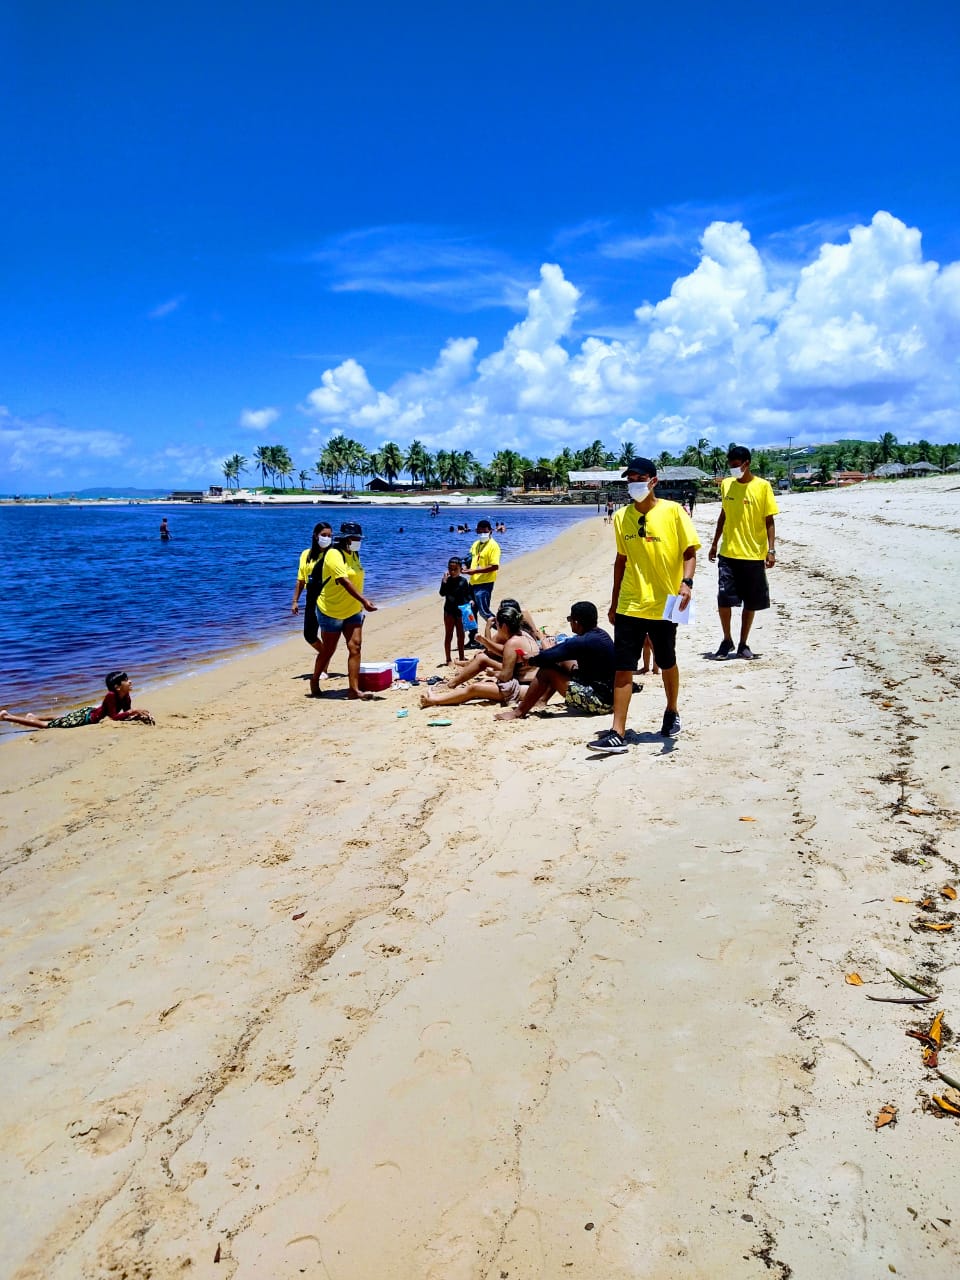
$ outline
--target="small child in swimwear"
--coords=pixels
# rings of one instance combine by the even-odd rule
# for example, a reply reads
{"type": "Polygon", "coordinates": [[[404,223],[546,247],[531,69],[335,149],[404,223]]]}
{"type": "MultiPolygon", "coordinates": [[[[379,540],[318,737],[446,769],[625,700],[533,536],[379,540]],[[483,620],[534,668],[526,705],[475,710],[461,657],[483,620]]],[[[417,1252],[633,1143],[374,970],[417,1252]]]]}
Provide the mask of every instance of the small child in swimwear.
{"type": "Polygon", "coordinates": [[[39,717],[30,713],[23,715],[12,714],[5,709],[0,709],[0,721],[16,724],[29,729],[68,728],[97,723],[106,718],[117,721],[135,721],[152,725],[156,722],[146,709],[133,709],[131,703],[132,683],[125,671],[112,671],[105,678],[107,692],[100,706],[89,706],[78,708],[60,717],[39,717]]]}

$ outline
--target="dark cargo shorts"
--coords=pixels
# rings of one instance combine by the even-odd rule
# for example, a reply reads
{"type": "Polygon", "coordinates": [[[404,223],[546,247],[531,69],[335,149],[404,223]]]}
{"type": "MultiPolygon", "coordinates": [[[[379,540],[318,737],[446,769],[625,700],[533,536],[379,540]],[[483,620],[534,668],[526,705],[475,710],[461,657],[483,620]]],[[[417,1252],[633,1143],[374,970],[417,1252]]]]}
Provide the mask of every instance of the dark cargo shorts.
{"type": "Polygon", "coordinates": [[[742,607],[750,612],[768,609],[770,605],[769,591],[764,560],[733,559],[720,555],[718,559],[718,606],[724,608],[742,607]]]}

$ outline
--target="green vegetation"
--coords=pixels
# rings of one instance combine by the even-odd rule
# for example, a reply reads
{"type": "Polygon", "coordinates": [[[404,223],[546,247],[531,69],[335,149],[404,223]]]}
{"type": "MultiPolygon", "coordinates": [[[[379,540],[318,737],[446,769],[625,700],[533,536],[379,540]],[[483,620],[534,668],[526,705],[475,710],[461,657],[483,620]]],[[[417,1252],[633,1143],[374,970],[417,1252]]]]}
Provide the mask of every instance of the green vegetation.
{"type": "MultiPolygon", "coordinates": [[[[286,481],[296,477],[305,493],[312,473],[326,492],[354,490],[380,475],[392,488],[407,477],[410,486],[493,489],[523,485],[526,473],[531,473],[532,488],[566,488],[569,472],[598,466],[610,470],[621,467],[644,447],[627,440],[610,449],[597,439],[584,449],[573,451],[567,446],[553,458],[543,457],[532,460],[511,449],[498,450],[485,465],[471,451],[441,450],[432,453],[417,439],[405,450],[391,441],[373,452],[357,441],[338,433],[324,447],[312,471],[295,469],[290,453],[284,445],[260,445],[253,451],[252,466],[260,474],[262,486],[286,490],[286,481]]],[[[926,461],[941,471],[960,458],[960,444],[933,445],[924,440],[911,444],[900,444],[889,431],[873,442],[853,439],[807,448],[761,448],[754,450],[753,472],[766,478],[780,480],[799,471],[825,485],[841,471],[871,472],[883,463],[898,462],[908,465],[926,461]]],[[[694,466],[716,476],[725,473],[727,449],[702,437],[676,455],[664,450],[656,456],[657,467],[694,466]]],[[[240,486],[240,478],[250,467],[248,459],[236,453],[221,466],[228,485],[240,486]]]]}

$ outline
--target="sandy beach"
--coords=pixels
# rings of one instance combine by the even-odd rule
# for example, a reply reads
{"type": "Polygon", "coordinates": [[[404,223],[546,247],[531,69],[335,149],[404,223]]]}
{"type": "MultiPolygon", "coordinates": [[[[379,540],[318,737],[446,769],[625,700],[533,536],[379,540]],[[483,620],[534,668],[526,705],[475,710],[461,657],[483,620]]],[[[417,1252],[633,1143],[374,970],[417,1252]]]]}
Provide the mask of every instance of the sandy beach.
{"type": "MultiPolygon", "coordinates": [[[[0,915],[4,1092],[0,1101],[3,1274],[15,1280],[294,1280],[509,1280],[806,1277],[947,1277],[960,1271],[959,1124],[928,1101],[946,1087],[908,1035],[945,1010],[940,1069],[960,1080],[960,964],[957,950],[956,903],[940,891],[958,885],[959,481],[946,477],[783,498],[772,607],[750,637],[759,661],[716,663],[715,570],[705,559],[717,507],[699,507],[698,623],[680,638],[682,737],[660,740],[661,685],[649,676],[631,705],[629,755],[593,760],[583,748],[599,722],[556,709],[521,722],[496,724],[489,704],[452,708],[450,728],[429,728],[414,688],[351,705],[338,678],[321,701],[306,698],[311,652],[296,638],[138,697],[159,722],[24,735],[1,746],[0,915]],[[866,999],[908,995],[888,967],[938,994],[923,1008],[866,999]],[[885,1105],[897,1108],[896,1123],[874,1128],[885,1105]]],[[[597,518],[504,568],[499,586],[556,628],[576,598],[609,602],[612,532],[597,518]]],[[[441,659],[441,601],[432,595],[372,614],[364,631],[366,659],[418,654],[426,677],[441,659]]]]}

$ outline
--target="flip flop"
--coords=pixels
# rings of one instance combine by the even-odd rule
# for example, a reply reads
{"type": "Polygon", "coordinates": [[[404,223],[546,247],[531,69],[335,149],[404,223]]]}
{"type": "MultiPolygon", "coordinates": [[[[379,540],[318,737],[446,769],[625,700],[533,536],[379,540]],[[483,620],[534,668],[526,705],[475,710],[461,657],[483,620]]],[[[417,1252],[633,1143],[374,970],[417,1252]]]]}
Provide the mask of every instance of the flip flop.
{"type": "Polygon", "coordinates": [[[452,725],[452,720],[445,718],[438,718],[427,722],[429,727],[447,727],[452,725]]]}

